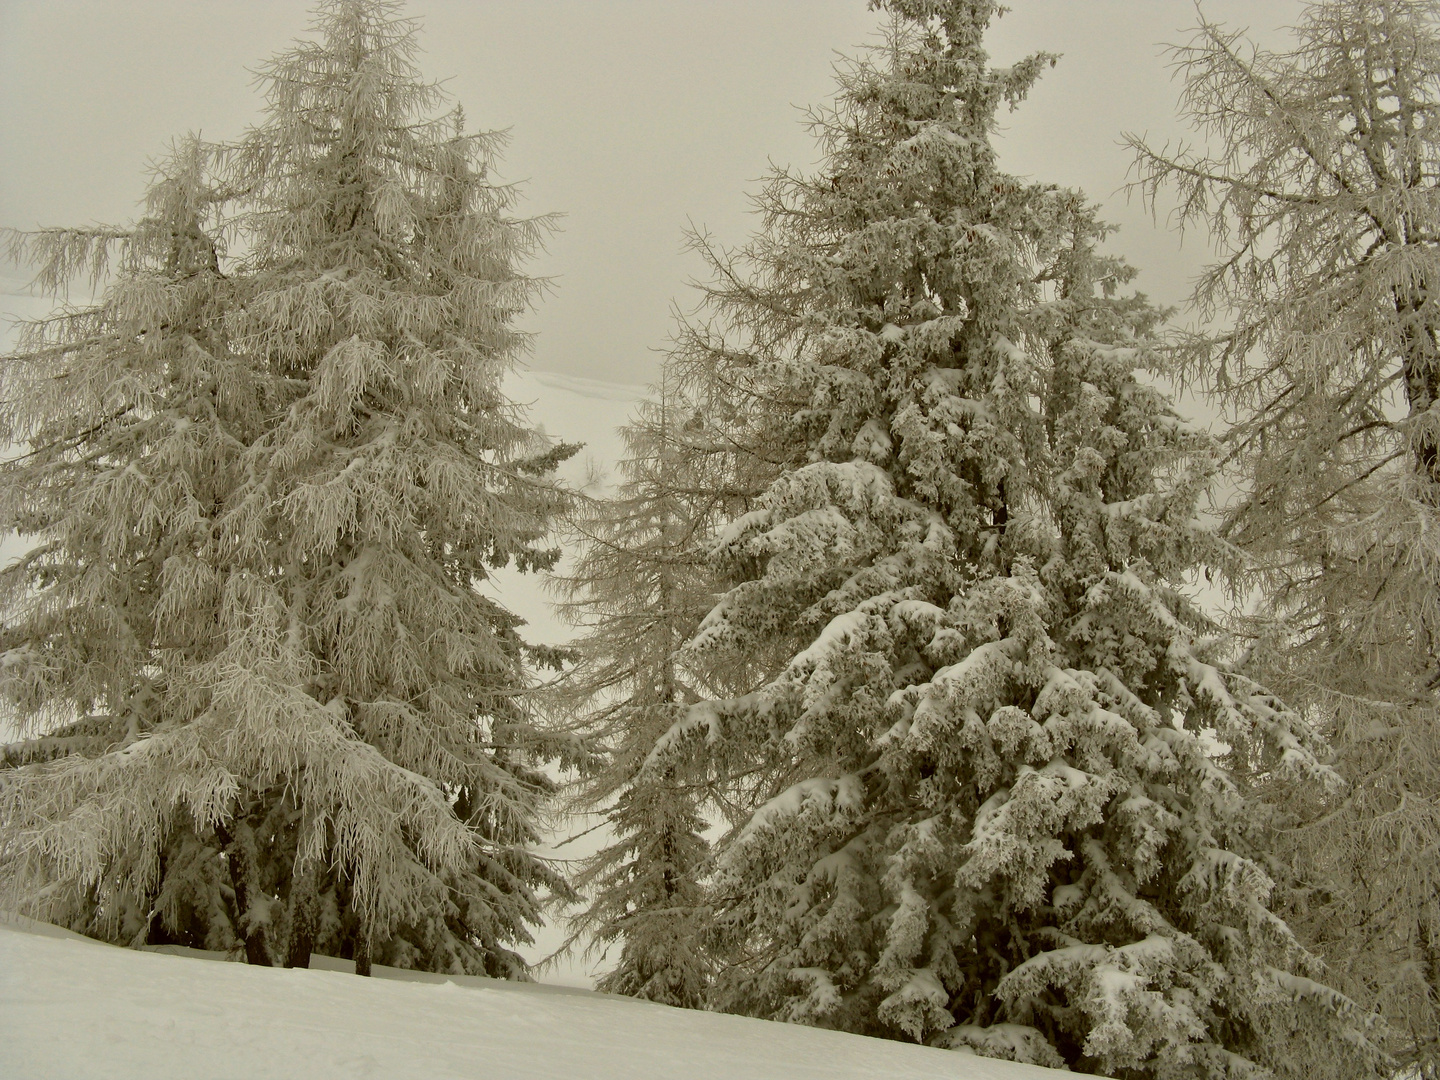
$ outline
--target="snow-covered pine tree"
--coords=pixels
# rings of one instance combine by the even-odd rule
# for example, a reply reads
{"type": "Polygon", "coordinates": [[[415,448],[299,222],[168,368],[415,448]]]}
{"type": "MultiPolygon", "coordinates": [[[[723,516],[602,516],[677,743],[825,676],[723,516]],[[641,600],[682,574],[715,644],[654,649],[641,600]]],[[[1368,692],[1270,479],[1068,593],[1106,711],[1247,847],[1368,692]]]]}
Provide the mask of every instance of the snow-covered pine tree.
{"type": "MultiPolygon", "coordinates": [[[[546,221],[513,218],[514,191],[487,179],[499,137],[464,133],[459,114],[434,115],[442,95],[414,69],[415,27],[383,0],[333,0],[317,8],[315,34],[264,69],[269,109],[243,143],[214,151],[230,199],[220,220],[204,217],[206,183],[191,184],[201,216],[156,197],[148,223],[124,242],[125,261],[98,308],[31,327],[28,348],[6,361],[5,434],[32,450],[7,466],[8,524],[40,540],[10,577],[3,690],[44,741],[46,724],[97,738],[65,745],[69,756],[8,771],[0,788],[6,886],[29,907],[53,912],[70,897],[90,898],[88,931],[128,938],[123,912],[170,919],[161,897],[204,892],[193,861],[161,857],[184,831],[223,844],[235,894],[229,915],[252,960],[306,964],[312,946],[405,966],[518,976],[525,966],[511,948],[538,918],[538,889],[565,887],[528,849],[547,781],[534,764],[566,743],[549,743],[526,709],[527,662],[554,659],[521,644],[516,619],[482,591],[489,567],[544,568],[557,556],[544,539],[564,499],[547,474],[570,448],[550,446],[501,393],[501,380],[526,343],[513,324],[541,286],[517,268],[544,238],[546,221]],[[268,951],[251,933],[270,924],[284,932],[268,951]],[[232,260],[214,242],[224,234],[237,249],[232,260]]],[[[51,257],[44,285],[104,239],[57,234],[35,240],[51,257]]]]}
{"type": "Polygon", "coordinates": [[[1342,997],[1314,980],[1315,964],[1269,905],[1272,885],[1248,786],[1271,769],[1327,780],[1297,717],[1224,663],[1225,644],[1177,584],[1217,548],[1194,515],[1214,452],[1138,371],[1158,364],[1153,307],[1116,291],[1132,272],[1095,250],[1107,231],[1078,194],[1005,176],[989,140],[1000,103],[1018,104],[1051,57],[991,70],[980,39],[996,9],[989,0],[890,0],[887,44],[842,71],[836,108],[815,116],[826,158],[817,177],[776,174],[761,199],[765,227],[745,249],[718,262],[710,299],[715,324],[737,327],[739,341],[709,349],[713,384],[746,387],[767,418],[746,420],[781,469],[754,509],[730,522],[713,547],[718,566],[736,579],[682,651],[682,664],[782,664],[746,694],[695,702],[656,744],[650,767],[702,768],[743,813],[719,848],[711,888],[719,971],[714,1003],[725,1009],[1132,1077],[1242,1077],[1285,1071],[1297,1044],[1325,1043],[1351,1077],[1367,1074],[1376,1057],[1342,997]]]}
{"type": "Polygon", "coordinates": [[[1430,0],[1327,0],[1307,5],[1292,50],[1258,51],[1216,25],[1202,22],[1194,42],[1175,54],[1185,78],[1181,112],[1204,134],[1201,147],[1156,150],[1132,136],[1145,195],[1173,185],[1183,219],[1208,226],[1224,257],[1200,278],[1195,298],[1200,310],[1234,322],[1228,333],[1191,341],[1189,373],[1198,385],[1214,387],[1240,420],[1228,435],[1240,483],[1224,532],[1249,558],[1242,586],[1254,588],[1253,616],[1240,624],[1257,638],[1251,667],[1327,732],[1348,787],[1330,798],[1289,791],[1297,868],[1305,878],[1291,922],[1326,958],[1338,987],[1385,1012],[1401,1063],[1440,1077],[1440,714],[1435,695],[1440,667],[1440,406],[1440,256],[1440,6],[1430,0]]]}
{"type": "Polygon", "coordinates": [[[617,964],[597,982],[597,989],[684,1007],[700,1007],[708,989],[709,973],[701,942],[706,926],[701,880],[708,852],[701,806],[707,796],[702,785],[689,784],[672,763],[645,768],[654,741],[675,722],[679,709],[702,698],[706,687],[677,663],[677,654],[711,606],[718,588],[705,553],[718,525],[744,508],[747,493],[735,490],[729,455],[708,441],[704,416],[671,385],[667,372],[655,394],[643,402],[622,432],[627,454],[615,492],[581,507],[571,518],[577,549],[573,570],[555,581],[565,616],[584,632],[574,645],[579,661],[563,684],[556,704],[573,719],[574,729],[599,751],[600,766],[583,780],[575,805],[589,812],[603,811],[608,843],[585,863],[573,884],[589,905],[573,918],[572,942],[593,950],[620,944],[617,964]]]}

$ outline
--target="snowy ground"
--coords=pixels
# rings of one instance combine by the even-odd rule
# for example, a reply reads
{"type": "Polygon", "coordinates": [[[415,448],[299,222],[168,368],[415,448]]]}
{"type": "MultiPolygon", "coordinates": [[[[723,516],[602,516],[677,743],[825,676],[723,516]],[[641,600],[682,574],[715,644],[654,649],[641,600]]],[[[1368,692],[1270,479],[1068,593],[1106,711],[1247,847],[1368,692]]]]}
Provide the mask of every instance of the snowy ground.
{"type": "MultiPolygon", "coordinates": [[[[0,1074],[9,1080],[303,1077],[307,1080],[458,1077],[515,1080],[961,1080],[1045,1080],[1058,1072],[947,1051],[751,1019],[675,1009],[580,990],[376,969],[379,978],[360,979],[342,970],[281,970],[117,948],[12,916],[0,916],[0,1074]]],[[[316,958],[338,969],[346,963],[316,958]]]]}

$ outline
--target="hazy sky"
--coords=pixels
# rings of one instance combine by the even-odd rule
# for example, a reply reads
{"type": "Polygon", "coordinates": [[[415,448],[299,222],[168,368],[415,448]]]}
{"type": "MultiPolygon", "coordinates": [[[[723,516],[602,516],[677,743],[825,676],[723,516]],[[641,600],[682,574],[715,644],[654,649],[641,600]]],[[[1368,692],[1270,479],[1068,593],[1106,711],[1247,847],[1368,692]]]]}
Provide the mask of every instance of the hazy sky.
{"type": "MultiPolygon", "coordinates": [[[[534,270],[555,277],[556,292],[530,322],[539,333],[533,367],[621,382],[649,382],[670,327],[670,303],[693,304],[684,283],[702,271],[698,259],[681,251],[687,220],[703,225],[724,242],[741,242],[752,226],[747,200],[770,161],[805,168],[816,159],[798,107],[828,99],[835,53],[872,39],[879,18],[859,0],[415,0],[409,10],[423,20],[421,64],[428,76],[445,79],[473,125],[513,130],[502,175],[526,181],[525,210],[564,212],[564,229],[534,270]]],[[[147,164],[175,134],[197,129],[210,138],[235,138],[259,113],[252,69],[307,29],[306,0],[0,0],[0,224],[16,227],[130,220],[143,189],[147,164]]],[[[1038,48],[1065,54],[1021,111],[1007,117],[1000,144],[1005,167],[1040,180],[1080,186],[1124,228],[1115,243],[1142,270],[1141,287],[1167,302],[1179,301],[1206,248],[1197,235],[1180,242],[1114,191],[1124,182],[1129,158],[1116,144],[1123,129],[1182,134],[1173,114],[1176,93],[1159,43],[1184,40],[1196,14],[1190,0],[1010,0],[1014,10],[998,22],[989,41],[994,62],[1005,63],[1038,48]]],[[[1207,0],[1203,8],[1213,19],[1250,26],[1261,40],[1284,41],[1274,30],[1296,20],[1299,0],[1207,0]]]]}

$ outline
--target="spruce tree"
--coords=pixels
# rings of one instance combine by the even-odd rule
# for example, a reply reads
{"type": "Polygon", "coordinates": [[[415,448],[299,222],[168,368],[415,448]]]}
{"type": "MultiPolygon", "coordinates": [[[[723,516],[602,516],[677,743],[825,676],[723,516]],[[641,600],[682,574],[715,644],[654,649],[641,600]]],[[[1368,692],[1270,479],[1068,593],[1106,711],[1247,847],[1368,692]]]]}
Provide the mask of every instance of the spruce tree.
{"type": "Polygon", "coordinates": [[[1348,787],[1330,795],[1281,788],[1276,801],[1293,819],[1286,836],[1300,877],[1291,922],[1328,960],[1336,985],[1386,1013],[1398,1058],[1424,1076],[1440,1075],[1440,721],[1435,692],[1440,679],[1440,568],[1434,541],[1440,505],[1440,323],[1437,176],[1440,166],[1440,5],[1405,0],[1327,0],[1306,5],[1292,49],[1267,52],[1207,21],[1175,56],[1185,77],[1181,113],[1206,135],[1200,146],[1155,148],[1132,136],[1145,196],[1173,187],[1182,219],[1207,226],[1223,257],[1200,277],[1194,300],[1229,328],[1187,341],[1188,373],[1197,384],[1215,389],[1239,421],[1227,436],[1238,482],[1223,531],[1248,557],[1239,584],[1254,597],[1237,629],[1254,639],[1250,666],[1325,730],[1348,787]]]}
{"type": "Polygon", "coordinates": [[[459,112],[436,113],[443,96],[414,69],[415,26],[384,0],[333,0],[317,8],[314,35],[263,68],[267,111],[240,144],[194,150],[178,179],[162,177],[142,226],[129,233],[48,233],[23,241],[42,258],[41,284],[54,285],[81,259],[118,243],[122,260],[98,307],[41,320],[5,365],[4,436],[31,448],[6,466],[7,524],[39,541],[7,578],[3,693],[38,739],[20,758],[60,755],[9,770],[0,789],[5,885],[25,905],[107,938],[143,940],[152,928],[225,915],[229,927],[204,927],[211,943],[229,936],[251,961],[306,965],[311,948],[436,970],[522,975],[513,946],[538,919],[539,889],[565,887],[529,850],[547,780],[536,765],[561,747],[533,724],[525,699],[528,664],[556,659],[521,642],[517,619],[483,590],[490,567],[545,568],[557,557],[545,538],[564,500],[548,474],[571,448],[550,445],[501,393],[501,380],[527,343],[514,324],[541,286],[518,268],[544,237],[547,221],[514,218],[515,191],[488,179],[500,137],[465,133],[459,112]]]}
{"type": "Polygon", "coordinates": [[[1347,1000],[1315,979],[1319,967],[1275,912],[1254,786],[1271,774],[1331,781],[1301,720],[1227,663],[1227,642],[1179,587],[1187,574],[1224,553],[1197,518],[1196,504],[1215,464],[1212,441],[1182,422],[1146,370],[1160,366],[1154,307],[1119,290],[1133,272],[1097,250],[1107,231],[1079,194],[1010,177],[997,167],[991,136],[1000,104],[1018,105],[1051,57],[1037,54],[1007,69],[991,69],[980,40],[996,8],[989,0],[890,0],[887,43],[842,70],[836,107],[814,115],[826,159],[815,177],[777,173],[760,198],[764,229],[739,253],[718,255],[709,300],[716,332],[698,333],[688,370],[728,393],[742,387],[759,416],[744,417],[745,449],[778,470],[754,509],[729,522],[711,548],[717,569],[732,582],[681,652],[682,664],[749,672],[749,692],[699,700],[658,740],[651,757],[706,780],[737,812],[710,881],[719,1008],[1116,1075],[1227,1077],[1292,1073],[1297,1047],[1323,1044],[1356,1077],[1379,1060],[1347,1000]]]}

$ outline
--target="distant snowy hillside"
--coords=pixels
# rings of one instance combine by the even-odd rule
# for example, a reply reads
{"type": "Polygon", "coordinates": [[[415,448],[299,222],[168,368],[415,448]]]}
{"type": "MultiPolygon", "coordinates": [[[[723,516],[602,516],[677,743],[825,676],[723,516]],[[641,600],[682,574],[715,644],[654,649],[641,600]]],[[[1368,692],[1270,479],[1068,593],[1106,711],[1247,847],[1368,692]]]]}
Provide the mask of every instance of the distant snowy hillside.
{"type": "Polygon", "coordinates": [[[0,918],[0,1075],[12,1080],[47,1080],[302,1077],[306,1080],[385,1078],[505,1078],[509,1080],[1017,1080],[1047,1080],[1055,1071],[947,1051],[779,1023],[683,1010],[575,990],[375,968],[380,978],[362,979],[341,971],[268,969],[116,948],[25,920],[0,918]]]}

